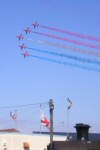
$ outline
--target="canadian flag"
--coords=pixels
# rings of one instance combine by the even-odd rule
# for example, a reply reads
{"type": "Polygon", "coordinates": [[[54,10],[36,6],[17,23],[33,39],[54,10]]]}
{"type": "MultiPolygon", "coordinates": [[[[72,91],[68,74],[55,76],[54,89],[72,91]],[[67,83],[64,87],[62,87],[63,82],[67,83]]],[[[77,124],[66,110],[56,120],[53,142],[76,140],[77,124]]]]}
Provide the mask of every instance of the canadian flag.
{"type": "Polygon", "coordinates": [[[13,119],[16,121],[17,119],[17,114],[15,113],[16,114],[12,114],[12,112],[10,112],[10,115],[12,118],[13,119]]]}
{"type": "Polygon", "coordinates": [[[41,114],[41,124],[45,126],[49,129],[50,127],[50,122],[46,117],[45,119],[44,114],[41,114]]]}

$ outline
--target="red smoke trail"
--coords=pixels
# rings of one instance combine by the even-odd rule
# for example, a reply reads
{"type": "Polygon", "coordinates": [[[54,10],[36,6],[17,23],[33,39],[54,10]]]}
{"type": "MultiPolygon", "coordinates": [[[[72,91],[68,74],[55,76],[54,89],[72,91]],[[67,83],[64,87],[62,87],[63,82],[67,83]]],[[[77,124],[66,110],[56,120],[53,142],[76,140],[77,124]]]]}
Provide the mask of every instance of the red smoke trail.
{"type": "Polygon", "coordinates": [[[28,40],[39,43],[46,44],[48,45],[57,47],[62,48],[76,52],[79,52],[84,54],[91,55],[95,56],[100,57],[100,53],[95,52],[91,51],[78,48],[70,46],[58,44],[50,42],[40,40],[36,40],[28,39],[28,40]]]}
{"type": "Polygon", "coordinates": [[[61,40],[73,43],[79,45],[87,46],[88,47],[98,49],[100,50],[100,46],[90,44],[83,42],[78,41],[70,39],[57,36],[44,33],[38,32],[34,32],[32,33],[39,34],[40,35],[49,37],[61,40]]]}
{"type": "Polygon", "coordinates": [[[93,40],[97,42],[100,42],[100,38],[92,36],[88,36],[83,34],[78,33],[69,31],[67,31],[60,29],[55,28],[46,26],[41,26],[40,24],[40,27],[44,28],[55,31],[60,32],[66,34],[68,34],[72,36],[78,37],[84,39],[93,40]]]}

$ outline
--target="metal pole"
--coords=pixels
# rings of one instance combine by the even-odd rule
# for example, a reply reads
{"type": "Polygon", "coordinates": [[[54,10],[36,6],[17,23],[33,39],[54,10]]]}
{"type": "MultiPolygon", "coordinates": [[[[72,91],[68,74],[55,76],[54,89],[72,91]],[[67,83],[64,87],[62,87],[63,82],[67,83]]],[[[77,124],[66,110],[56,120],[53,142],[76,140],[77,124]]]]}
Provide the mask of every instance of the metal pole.
{"type": "Polygon", "coordinates": [[[41,133],[41,103],[40,105],[40,135],[41,133]]]}
{"type": "Polygon", "coordinates": [[[15,129],[17,130],[18,123],[18,119],[17,110],[15,110],[15,116],[16,114],[15,118],[16,116],[15,121],[15,129]]]}
{"type": "Polygon", "coordinates": [[[50,111],[50,150],[52,150],[52,146],[53,138],[53,113],[54,107],[53,100],[51,98],[49,103],[50,111]]]}
{"type": "Polygon", "coordinates": [[[69,111],[72,105],[72,103],[70,99],[68,97],[67,102],[67,140],[69,140],[69,111]]]}
{"type": "Polygon", "coordinates": [[[67,107],[67,141],[69,138],[69,109],[67,107]]]}

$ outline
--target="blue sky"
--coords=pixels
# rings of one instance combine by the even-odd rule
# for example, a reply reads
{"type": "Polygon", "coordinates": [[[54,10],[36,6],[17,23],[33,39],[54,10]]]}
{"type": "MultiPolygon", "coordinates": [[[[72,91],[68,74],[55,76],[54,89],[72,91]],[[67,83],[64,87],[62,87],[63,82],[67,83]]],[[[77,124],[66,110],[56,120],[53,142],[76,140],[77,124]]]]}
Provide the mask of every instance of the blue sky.
{"type": "MultiPolygon", "coordinates": [[[[70,131],[75,132],[74,127],[76,123],[83,123],[88,124],[93,127],[89,130],[92,132],[100,132],[100,118],[99,120],[100,113],[99,109],[100,105],[99,98],[100,100],[100,73],[95,71],[90,71],[76,67],[66,66],[59,64],[51,62],[30,57],[24,58],[21,54],[22,52],[18,46],[24,42],[28,46],[32,48],[42,49],[49,51],[56,51],[57,53],[72,54],[71,52],[63,49],[51,46],[45,44],[33,43],[27,40],[30,38],[36,40],[44,40],[50,42],[87,49],[98,52],[99,54],[99,50],[89,48],[55,39],[42,36],[32,33],[25,35],[24,29],[28,27],[33,28],[31,24],[37,21],[42,25],[48,26],[92,36],[100,37],[100,23],[99,19],[100,11],[99,7],[100,5],[100,0],[63,0],[59,1],[55,0],[48,1],[50,0],[27,0],[29,1],[19,0],[15,1],[11,0],[6,1],[2,0],[0,2],[0,40],[1,38],[0,47],[0,103],[1,107],[17,105],[40,103],[44,102],[48,102],[52,98],[54,102],[55,107],[54,112],[55,130],[62,131],[62,125],[55,122],[64,122],[65,128],[64,130],[66,131],[67,115],[67,99],[68,97],[72,100],[73,104],[72,108],[70,110],[70,131]],[[24,41],[19,42],[16,36],[22,33],[25,37],[24,41]]],[[[18,123],[18,127],[21,131],[23,128],[23,124],[26,125],[26,131],[30,129],[33,130],[39,130],[39,125],[35,125],[39,123],[39,109],[37,110],[28,107],[23,116],[20,112],[17,107],[19,118],[18,123]]],[[[2,122],[0,126],[0,129],[5,128],[9,128],[14,126],[14,122],[9,116],[9,111],[14,111],[15,108],[8,109],[1,109],[1,116],[2,122]]],[[[81,41],[81,39],[70,36],[66,34],[58,33],[56,32],[40,28],[35,30],[38,31],[63,37],[67,37],[76,40],[81,41]]],[[[56,59],[61,61],[65,61],[65,59],[54,56],[50,56],[46,54],[42,54],[34,51],[30,51],[31,54],[56,59]]],[[[49,108],[47,105],[42,111],[49,117],[49,108]]],[[[82,57],[88,58],[90,57],[83,54],[73,53],[77,56],[82,57]]],[[[100,43],[94,42],[88,40],[84,40],[84,42],[100,45],[100,43]]],[[[77,64],[85,66],[81,62],[77,62],[77,64]]],[[[67,59],[67,63],[72,61],[67,59]]],[[[91,64],[86,64],[87,68],[91,64]]],[[[99,58],[94,58],[99,61],[99,58]]],[[[71,62],[76,63],[75,60],[71,62]]]]}

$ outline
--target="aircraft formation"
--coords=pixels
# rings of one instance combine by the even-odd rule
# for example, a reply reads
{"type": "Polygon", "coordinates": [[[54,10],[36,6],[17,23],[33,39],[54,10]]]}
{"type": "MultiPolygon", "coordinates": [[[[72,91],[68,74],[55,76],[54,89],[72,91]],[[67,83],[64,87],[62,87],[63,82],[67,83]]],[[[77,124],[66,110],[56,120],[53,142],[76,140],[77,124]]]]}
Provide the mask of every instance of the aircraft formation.
{"type": "MultiPolygon", "coordinates": [[[[24,28],[24,32],[27,34],[32,32],[32,31],[28,26],[25,30],[24,28]]],[[[22,34],[19,35],[15,37],[17,37],[19,41],[24,39],[24,35],[22,34]]],[[[37,20],[36,22],[31,25],[35,28],[34,29],[37,27],[39,27],[39,24],[37,20]]],[[[28,48],[26,47],[25,44],[23,44],[19,46],[21,50],[28,48]]],[[[27,51],[24,53],[21,54],[24,56],[24,58],[30,55],[29,54],[27,51]]]]}
{"type": "Polygon", "coordinates": [[[59,53],[52,52],[50,51],[37,49],[28,47],[25,43],[19,45],[19,48],[22,50],[26,50],[24,53],[21,54],[25,57],[23,58],[25,58],[29,56],[35,57],[39,59],[45,60],[53,62],[60,64],[66,65],[68,66],[81,68],[87,70],[91,70],[95,71],[100,72],[100,69],[96,66],[99,66],[100,64],[100,62],[98,58],[100,57],[100,53],[97,50],[100,50],[100,46],[96,43],[99,42],[100,42],[100,38],[98,37],[90,36],[78,33],[65,30],[59,29],[52,27],[39,25],[41,24],[37,21],[33,23],[32,22],[31,27],[28,27],[23,30],[25,34],[20,34],[16,36],[20,42],[25,39],[28,35],[33,33],[34,35],[37,34],[41,36],[47,37],[46,38],[46,40],[50,38],[55,39],[66,42],[70,44],[71,43],[77,46],[81,46],[86,48],[83,48],[83,49],[79,47],[72,46],[55,43],[50,42],[48,41],[40,40],[28,39],[29,41],[33,41],[35,44],[35,42],[39,44],[45,44],[47,45],[62,48],[67,50],[65,51],[69,53],[71,51],[73,54],[59,53]],[[59,56],[63,58],[66,57],[66,60],[68,59],[68,61],[60,61],[59,60],[35,56],[34,55],[30,55],[30,53],[25,49],[37,51],[38,52],[52,55],[59,56]],[[78,38],[74,40],[67,37],[62,37],[54,35],[41,32],[33,31],[38,28],[40,28],[47,29],[53,31],[54,31],[68,35],[72,36],[76,38],[78,38]],[[88,40],[93,41],[94,41],[95,44],[90,43],[90,41],[88,44],[88,40]],[[79,53],[81,56],[75,55],[79,53]],[[84,38],[85,40],[86,41],[82,41],[84,38]],[[92,48],[88,50],[87,48],[92,48]],[[74,61],[70,63],[71,62],[69,60],[74,61]],[[81,39],[81,41],[80,41],[79,39],[81,39]],[[87,57],[88,55],[88,59],[87,57]],[[96,52],[95,50],[96,49],[96,52]]]}

